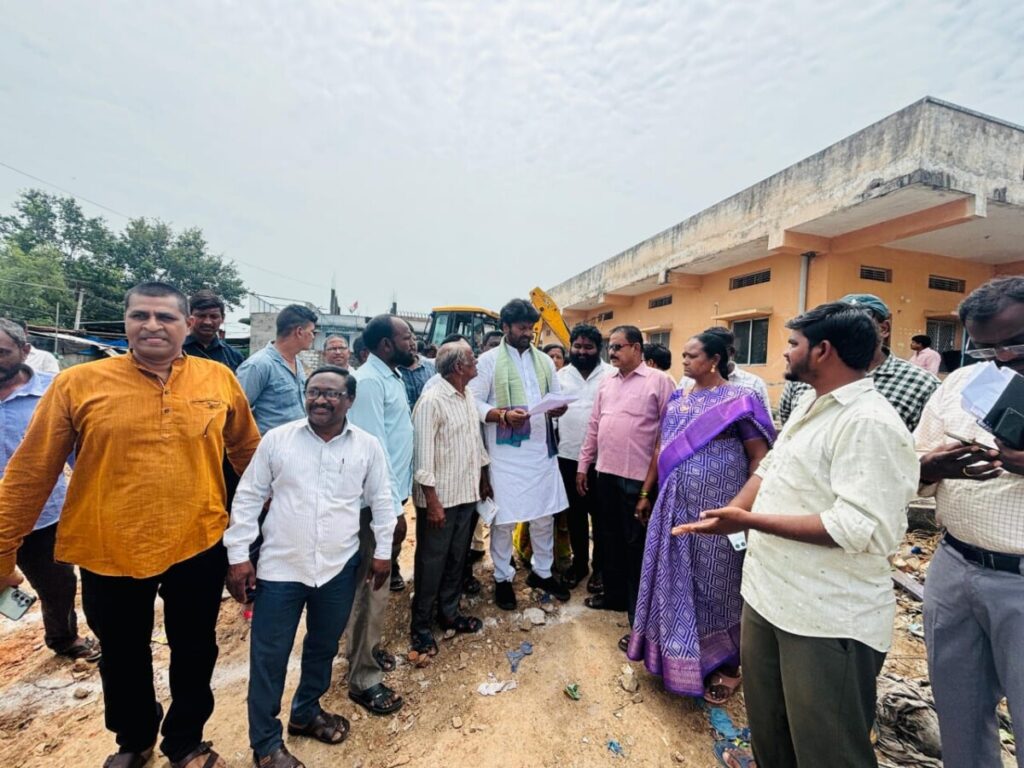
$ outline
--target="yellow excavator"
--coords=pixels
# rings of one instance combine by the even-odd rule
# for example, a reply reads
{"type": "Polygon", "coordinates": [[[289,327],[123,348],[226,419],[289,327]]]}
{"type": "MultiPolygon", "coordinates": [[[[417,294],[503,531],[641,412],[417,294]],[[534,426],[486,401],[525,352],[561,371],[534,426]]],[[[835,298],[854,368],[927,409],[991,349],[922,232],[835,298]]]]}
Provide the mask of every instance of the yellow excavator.
{"type": "MultiPolygon", "coordinates": [[[[479,351],[488,332],[501,329],[499,314],[483,307],[457,305],[432,308],[425,339],[426,344],[439,345],[446,336],[453,333],[458,333],[468,338],[475,351],[479,351]]],[[[569,330],[555,301],[541,288],[537,287],[530,291],[530,300],[541,316],[534,328],[534,343],[539,344],[543,326],[547,326],[567,351],[569,347],[569,330]]]]}

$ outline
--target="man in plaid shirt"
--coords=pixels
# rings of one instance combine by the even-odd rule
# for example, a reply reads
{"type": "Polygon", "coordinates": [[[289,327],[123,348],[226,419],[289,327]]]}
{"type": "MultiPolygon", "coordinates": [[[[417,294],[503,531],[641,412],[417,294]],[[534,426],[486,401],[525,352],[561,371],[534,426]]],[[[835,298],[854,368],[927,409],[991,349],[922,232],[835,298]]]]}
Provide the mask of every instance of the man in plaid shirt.
{"type": "MultiPolygon", "coordinates": [[[[936,376],[892,354],[887,345],[891,332],[891,311],[881,299],[871,294],[850,294],[841,298],[841,302],[862,307],[870,313],[878,325],[881,342],[867,375],[874,380],[875,387],[895,409],[910,431],[915,429],[920,419],[923,408],[940,383],[936,376]]],[[[811,386],[802,382],[788,381],[785,386],[779,405],[779,417],[783,424],[787,421],[793,409],[806,392],[811,391],[811,386]]]]}

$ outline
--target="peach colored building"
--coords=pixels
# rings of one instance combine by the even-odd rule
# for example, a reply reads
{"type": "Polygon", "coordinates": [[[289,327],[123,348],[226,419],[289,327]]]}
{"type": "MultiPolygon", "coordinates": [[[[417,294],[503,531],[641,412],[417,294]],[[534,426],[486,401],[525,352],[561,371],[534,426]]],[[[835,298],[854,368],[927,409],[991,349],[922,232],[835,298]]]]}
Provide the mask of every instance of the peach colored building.
{"type": "Polygon", "coordinates": [[[997,274],[1024,274],[1024,128],[927,97],[820,152],[549,289],[570,324],[587,320],[607,332],[617,324],[640,326],[649,340],[667,342],[673,354],[672,375],[681,376],[680,350],[684,339],[710,325],[729,325],[737,335],[740,364],[766,379],[774,402],[782,391],[787,320],[807,308],[855,292],[875,293],[893,309],[892,350],[900,357],[910,357],[909,337],[928,332],[939,351],[960,349],[963,333],[954,311],[966,293],[997,274]]]}

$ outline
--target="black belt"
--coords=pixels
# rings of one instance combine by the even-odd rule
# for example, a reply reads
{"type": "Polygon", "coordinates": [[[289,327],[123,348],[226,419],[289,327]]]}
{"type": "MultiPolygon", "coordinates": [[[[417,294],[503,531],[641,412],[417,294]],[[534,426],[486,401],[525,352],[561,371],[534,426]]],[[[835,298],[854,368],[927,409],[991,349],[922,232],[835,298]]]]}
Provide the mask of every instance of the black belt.
{"type": "Polygon", "coordinates": [[[944,536],[944,541],[961,554],[967,561],[992,570],[1022,574],[1021,567],[1022,556],[988,551],[963,542],[946,532],[944,536]]]}

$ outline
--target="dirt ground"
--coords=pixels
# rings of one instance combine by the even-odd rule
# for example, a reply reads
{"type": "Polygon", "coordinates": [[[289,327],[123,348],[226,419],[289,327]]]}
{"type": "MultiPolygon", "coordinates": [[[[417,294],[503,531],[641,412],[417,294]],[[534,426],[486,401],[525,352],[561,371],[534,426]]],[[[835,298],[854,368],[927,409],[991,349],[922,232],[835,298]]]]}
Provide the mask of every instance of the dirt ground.
{"type": "MultiPolygon", "coordinates": [[[[618,680],[627,661],[616,645],[626,628],[625,615],[588,610],[581,604],[586,593],[581,584],[567,604],[555,603],[544,624],[524,631],[522,609],[541,606],[537,595],[523,585],[523,573],[517,577],[519,613],[506,613],[494,607],[490,564],[485,560],[476,569],[485,586],[480,597],[463,601],[465,610],[486,620],[481,634],[440,640],[440,654],[424,669],[403,661],[387,682],[404,696],[407,704],[395,717],[370,717],[346,698],[346,660],[337,659],[334,685],[322,702],[328,710],[344,713],[352,722],[352,736],[341,746],[327,746],[304,739],[286,738],[289,749],[310,767],[395,768],[399,766],[595,766],[624,760],[638,766],[687,766],[705,768],[716,765],[707,713],[690,700],[664,693],[659,679],[647,674],[640,663],[632,664],[640,683],[638,693],[625,691],[618,680]],[[518,687],[492,696],[481,696],[476,689],[492,675],[499,681],[515,680],[518,687]],[[505,654],[525,641],[534,645],[514,675],[505,654]],[[569,683],[579,684],[580,700],[571,700],[563,690],[569,683]],[[608,742],[616,741],[624,754],[616,756],[608,742]]],[[[113,737],[105,730],[99,676],[94,666],[57,660],[43,645],[39,610],[36,606],[21,622],[0,621],[0,763],[19,767],[99,766],[113,749],[113,737]]],[[[218,629],[220,655],[214,679],[217,707],[205,733],[232,767],[251,765],[246,728],[246,695],[249,627],[235,602],[228,598],[223,603],[218,629]]],[[[907,628],[920,621],[914,601],[902,599],[887,668],[907,677],[925,677],[924,644],[907,628]]],[[[406,652],[409,590],[392,596],[384,644],[394,652],[406,652]]],[[[168,655],[158,622],[153,648],[159,696],[168,701],[166,674],[168,655]]],[[[745,725],[742,690],[729,702],[728,711],[737,725],[745,725]]],[[[297,680],[300,633],[290,668],[284,708],[297,680]]],[[[403,574],[411,575],[411,545],[403,550],[403,574]]],[[[168,765],[162,757],[150,765],[168,765]]]]}

